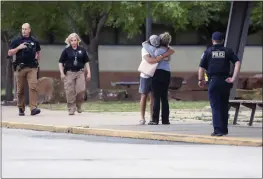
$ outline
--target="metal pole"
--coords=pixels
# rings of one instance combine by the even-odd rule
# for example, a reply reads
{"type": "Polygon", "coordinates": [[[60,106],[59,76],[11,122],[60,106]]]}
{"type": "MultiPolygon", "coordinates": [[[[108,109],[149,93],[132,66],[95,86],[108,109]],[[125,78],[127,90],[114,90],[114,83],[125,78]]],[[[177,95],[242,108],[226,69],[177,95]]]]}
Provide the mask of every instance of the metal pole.
{"type": "MultiPolygon", "coordinates": [[[[231,6],[229,17],[227,30],[225,42],[225,46],[232,49],[237,55],[241,62],[243,62],[242,61],[245,45],[247,41],[247,37],[249,25],[249,20],[251,9],[252,2],[248,1],[232,1],[231,6]]],[[[238,82],[238,75],[236,81],[233,85],[230,96],[230,99],[234,99],[236,94],[236,90],[238,82]]],[[[235,65],[231,65],[232,74],[235,65]]]]}
{"type": "Polygon", "coordinates": [[[151,33],[152,29],[152,22],[150,8],[150,3],[148,0],[146,3],[146,40],[148,40],[152,32],[151,33]]]}

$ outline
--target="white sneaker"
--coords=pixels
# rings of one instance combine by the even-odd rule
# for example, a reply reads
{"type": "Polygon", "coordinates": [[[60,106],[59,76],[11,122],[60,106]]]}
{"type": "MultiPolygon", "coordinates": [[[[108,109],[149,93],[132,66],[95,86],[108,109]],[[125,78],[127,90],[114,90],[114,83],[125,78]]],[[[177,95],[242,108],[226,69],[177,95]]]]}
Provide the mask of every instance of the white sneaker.
{"type": "Polygon", "coordinates": [[[141,125],[145,125],[146,121],[147,120],[140,120],[139,123],[141,125]]]}

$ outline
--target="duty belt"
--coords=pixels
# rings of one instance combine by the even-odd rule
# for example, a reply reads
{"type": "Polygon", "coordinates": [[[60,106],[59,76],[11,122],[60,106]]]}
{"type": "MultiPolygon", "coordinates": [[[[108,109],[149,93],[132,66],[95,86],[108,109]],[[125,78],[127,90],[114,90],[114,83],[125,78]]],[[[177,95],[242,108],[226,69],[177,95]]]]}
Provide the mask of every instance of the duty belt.
{"type": "Polygon", "coordinates": [[[83,71],[85,69],[70,69],[67,71],[76,72],[83,71]]]}

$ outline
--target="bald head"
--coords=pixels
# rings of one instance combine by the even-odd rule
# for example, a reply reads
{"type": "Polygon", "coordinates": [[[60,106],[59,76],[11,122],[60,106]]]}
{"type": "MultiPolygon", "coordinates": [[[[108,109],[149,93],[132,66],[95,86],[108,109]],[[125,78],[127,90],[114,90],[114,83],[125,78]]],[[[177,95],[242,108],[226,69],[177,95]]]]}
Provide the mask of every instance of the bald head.
{"type": "Polygon", "coordinates": [[[30,25],[29,23],[24,23],[22,26],[22,36],[27,37],[31,36],[30,35],[31,30],[30,25]]]}

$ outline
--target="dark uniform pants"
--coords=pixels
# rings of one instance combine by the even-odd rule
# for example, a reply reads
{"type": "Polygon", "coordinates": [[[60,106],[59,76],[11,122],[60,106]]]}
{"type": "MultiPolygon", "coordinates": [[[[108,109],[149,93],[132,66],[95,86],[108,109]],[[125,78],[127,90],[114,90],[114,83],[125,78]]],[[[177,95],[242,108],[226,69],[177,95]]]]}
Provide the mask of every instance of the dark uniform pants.
{"type": "Polygon", "coordinates": [[[221,77],[212,77],[209,81],[209,86],[208,90],[210,103],[212,110],[212,114],[213,122],[214,132],[219,133],[228,133],[228,110],[229,98],[231,86],[232,84],[227,83],[225,80],[227,78],[221,77]]]}
{"type": "Polygon", "coordinates": [[[75,72],[67,71],[65,80],[64,81],[64,87],[66,94],[68,108],[69,112],[75,112],[76,108],[80,109],[82,104],[84,100],[85,94],[85,89],[86,83],[84,73],[85,72],[81,71],[75,72]]]}
{"type": "Polygon", "coordinates": [[[159,123],[160,107],[160,101],[162,104],[162,123],[168,123],[169,121],[169,109],[168,94],[168,90],[170,82],[170,78],[171,76],[170,72],[164,70],[158,69],[155,72],[154,77],[153,75],[152,86],[154,99],[153,112],[153,117],[152,115],[153,122],[159,123]]]}
{"type": "Polygon", "coordinates": [[[37,73],[38,69],[36,68],[27,68],[27,67],[15,72],[16,81],[17,87],[17,104],[18,108],[25,110],[25,93],[24,95],[25,89],[25,85],[28,81],[29,91],[29,99],[30,109],[32,110],[36,108],[37,108],[37,82],[38,84],[37,73]]]}

